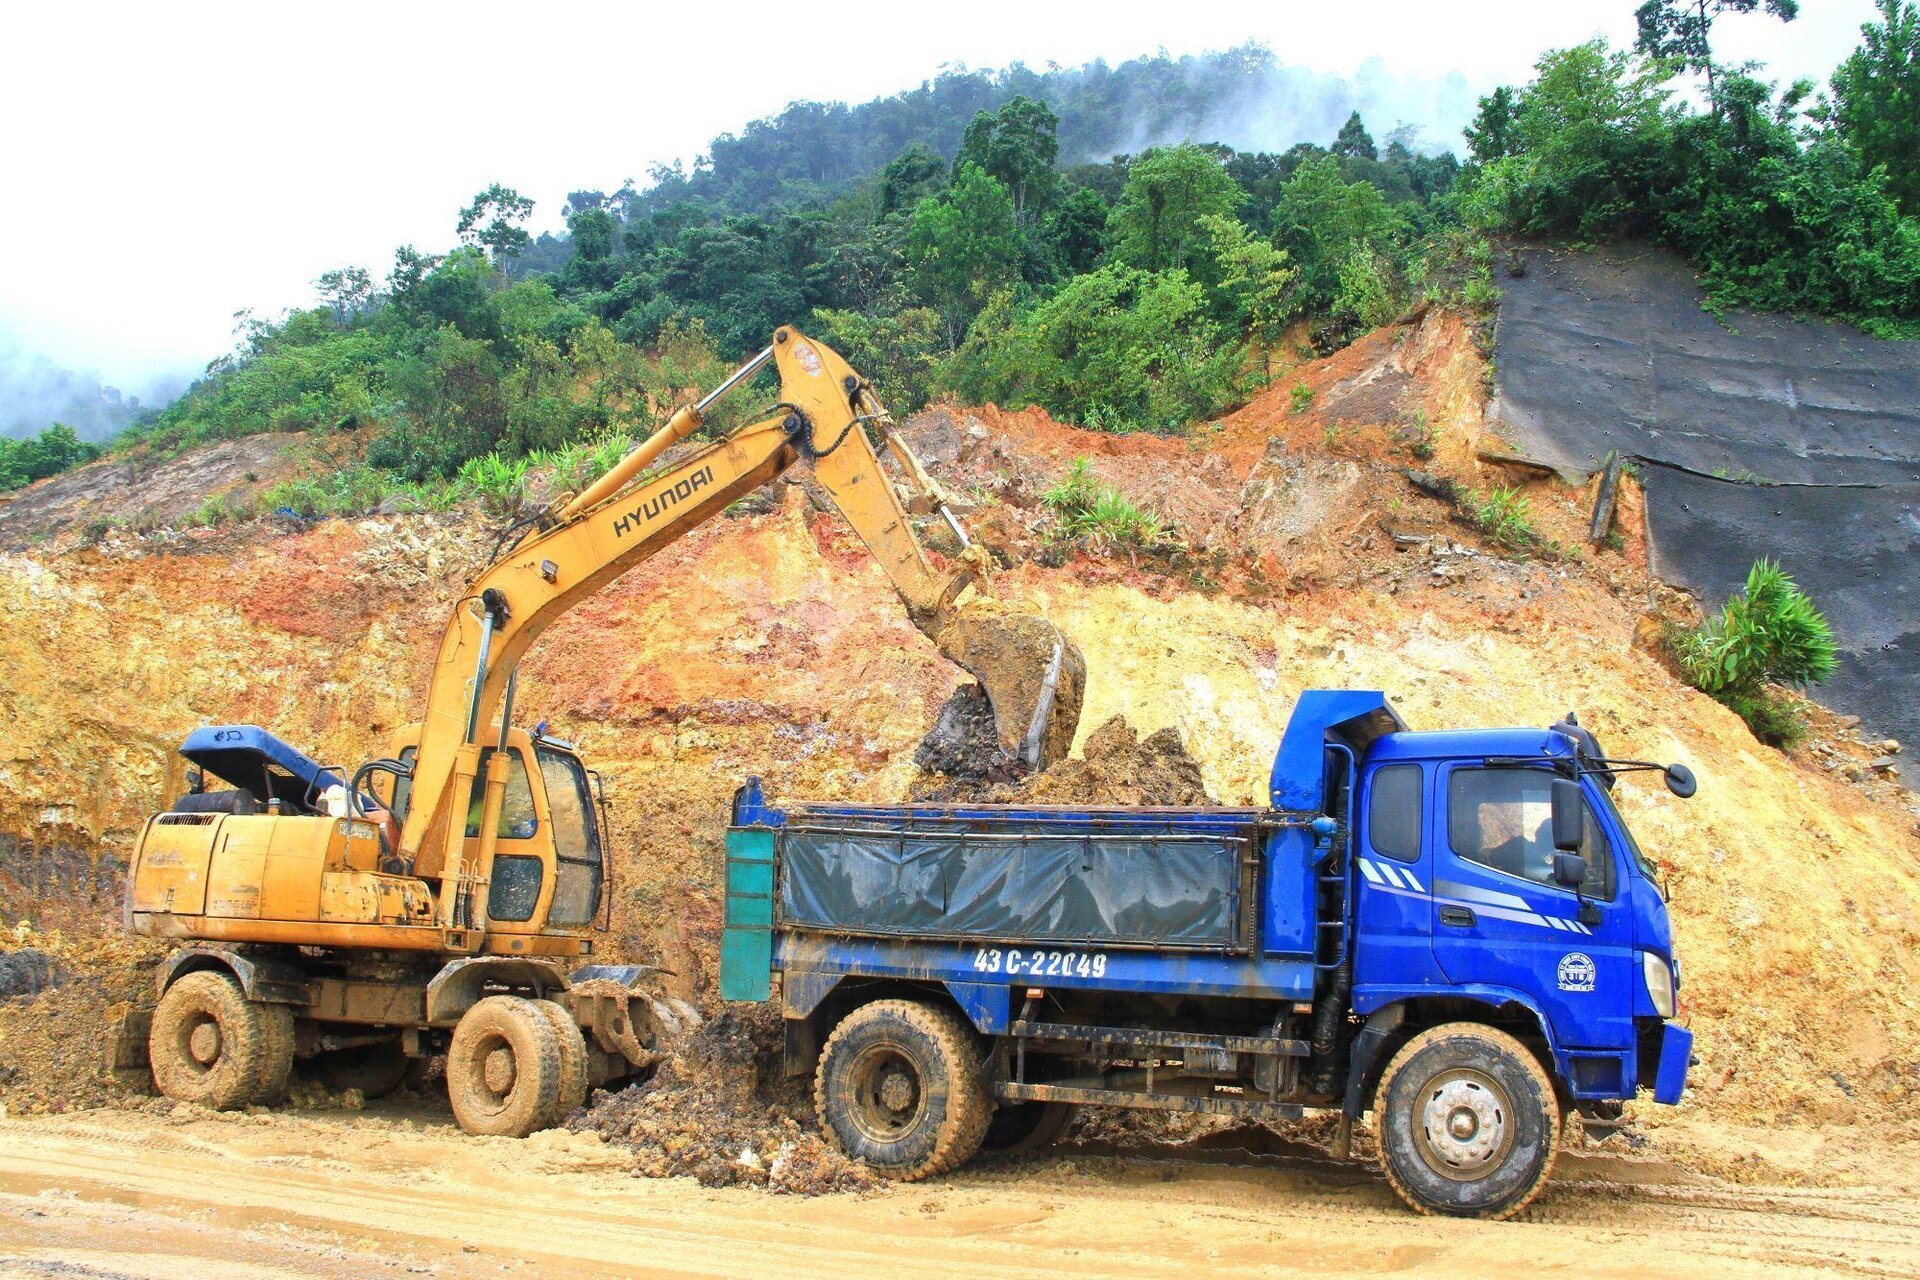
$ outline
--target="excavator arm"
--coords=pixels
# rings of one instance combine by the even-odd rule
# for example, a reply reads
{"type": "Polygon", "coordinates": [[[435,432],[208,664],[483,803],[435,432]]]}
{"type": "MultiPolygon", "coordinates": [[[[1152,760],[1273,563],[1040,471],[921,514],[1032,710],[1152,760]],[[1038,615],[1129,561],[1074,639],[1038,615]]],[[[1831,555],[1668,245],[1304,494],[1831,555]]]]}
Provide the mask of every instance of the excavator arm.
{"type": "MultiPolygon", "coordinates": [[[[400,837],[401,853],[418,876],[459,881],[464,908],[443,891],[442,924],[455,928],[471,921],[471,896],[484,888],[505,768],[504,752],[491,758],[477,865],[458,868],[461,832],[485,733],[510,721],[513,674],[527,647],[565,611],[802,459],[810,460],[814,476],[885,570],[917,626],[983,680],[1005,745],[1034,765],[1070,742],[1079,707],[1078,674],[1064,684],[1058,677],[1063,661],[1080,671],[1077,650],[1043,619],[1003,614],[960,622],[954,602],[974,577],[972,559],[953,570],[931,563],[863,428],[877,425],[888,447],[967,546],[942,493],[906,447],[873,392],[836,353],[789,327],[777,331],[772,345],[699,403],[679,409],[668,423],[585,491],[545,511],[525,535],[473,581],[453,612],[436,659],[412,777],[412,799],[400,837]],[[697,430],[711,405],[769,362],[778,369],[781,399],[773,415],[656,470],[648,470],[668,448],[697,430]],[[1009,648],[1039,651],[1034,672],[1005,661],[1009,648]]],[[[686,609],[704,608],[699,583],[687,584],[686,609]]]]}

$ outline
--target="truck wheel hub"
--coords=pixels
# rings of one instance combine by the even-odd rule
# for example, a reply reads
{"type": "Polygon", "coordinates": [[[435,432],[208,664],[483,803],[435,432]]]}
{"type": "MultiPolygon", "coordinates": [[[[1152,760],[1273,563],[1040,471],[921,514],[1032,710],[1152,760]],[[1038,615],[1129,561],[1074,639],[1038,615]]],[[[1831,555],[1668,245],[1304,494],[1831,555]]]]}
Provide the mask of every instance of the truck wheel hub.
{"type": "Polygon", "coordinates": [[[516,1071],[511,1050],[505,1046],[494,1049],[486,1055],[483,1068],[484,1081],[489,1091],[496,1095],[504,1095],[510,1092],[515,1081],[516,1071]]]}
{"type": "Polygon", "coordinates": [[[1484,1175],[1496,1167],[1511,1145],[1506,1101],[1493,1081],[1477,1072],[1455,1070],[1435,1080],[1426,1091],[1420,1117],[1420,1149],[1430,1167],[1452,1179],[1473,1179],[1484,1175]]]}
{"type": "Polygon", "coordinates": [[[221,1035],[217,1022],[207,1020],[194,1027],[189,1036],[188,1049],[195,1061],[203,1066],[211,1066],[219,1058],[221,1046],[221,1035]]]}
{"type": "Polygon", "coordinates": [[[913,1083],[904,1072],[896,1070],[885,1073],[878,1092],[879,1101],[887,1110],[898,1113],[906,1111],[913,1105],[915,1092],[913,1083]]]}

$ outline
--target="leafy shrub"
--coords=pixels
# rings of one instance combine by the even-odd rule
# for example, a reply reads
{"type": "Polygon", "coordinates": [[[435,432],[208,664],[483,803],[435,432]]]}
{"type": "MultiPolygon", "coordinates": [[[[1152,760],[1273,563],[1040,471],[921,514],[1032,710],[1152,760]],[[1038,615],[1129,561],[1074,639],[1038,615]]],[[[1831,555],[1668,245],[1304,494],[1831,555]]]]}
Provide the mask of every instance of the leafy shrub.
{"type": "Polygon", "coordinates": [[[17,440],[0,437],[0,491],[17,488],[96,458],[102,453],[99,446],[80,441],[71,427],[56,423],[45,429],[36,437],[17,440]]]}
{"type": "Polygon", "coordinates": [[[1532,526],[1529,499],[1515,487],[1497,485],[1488,492],[1469,495],[1467,510],[1474,525],[1502,546],[1512,550],[1525,550],[1540,543],[1539,536],[1532,526]]]}
{"type": "Polygon", "coordinates": [[[508,518],[518,515],[525,501],[525,484],[528,467],[527,459],[506,459],[495,452],[468,460],[462,465],[457,477],[458,483],[467,491],[479,497],[490,514],[508,518]]]}
{"type": "Polygon", "coordinates": [[[1057,515],[1060,536],[1099,549],[1148,549],[1169,540],[1171,531],[1162,520],[1134,504],[1113,488],[1098,481],[1085,458],[1076,458],[1064,478],[1042,494],[1042,503],[1057,515]]]}
{"type": "Polygon", "coordinates": [[[1719,615],[1696,627],[1671,631],[1667,640],[1686,681],[1738,712],[1761,740],[1775,746],[1793,746],[1805,733],[1798,712],[1769,686],[1776,684],[1804,686],[1825,681],[1837,668],[1838,648],[1826,617],[1776,562],[1762,558],[1752,566],[1742,591],[1728,599],[1719,615]]]}
{"type": "Polygon", "coordinates": [[[1291,388],[1289,395],[1289,404],[1290,412],[1294,414],[1302,413],[1311,407],[1314,401],[1315,394],[1312,388],[1304,383],[1300,383],[1291,388]]]}

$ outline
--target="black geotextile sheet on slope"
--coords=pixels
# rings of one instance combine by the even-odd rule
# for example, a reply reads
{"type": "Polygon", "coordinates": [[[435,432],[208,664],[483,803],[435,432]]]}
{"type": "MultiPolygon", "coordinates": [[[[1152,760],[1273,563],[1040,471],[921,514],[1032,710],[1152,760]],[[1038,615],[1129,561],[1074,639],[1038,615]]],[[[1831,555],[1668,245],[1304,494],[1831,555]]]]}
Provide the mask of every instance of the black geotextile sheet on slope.
{"type": "Polygon", "coordinates": [[[1233,836],[1081,835],[1013,837],[956,830],[922,834],[801,825],[790,821],[779,833],[780,917],[786,925],[856,934],[964,937],[979,940],[1228,948],[1235,942],[1241,867],[1247,841],[1233,836]]]}
{"type": "Polygon", "coordinates": [[[1495,414],[1516,446],[1570,473],[1590,473],[1611,449],[1642,460],[1655,572],[1698,592],[1709,609],[1742,583],[1755,558],[1776,557],[1827,613],[1843,648],[1840,670],[1818,697],[1881,733],[1920,745],[1920,482],[1920,343],[1878,341],[1846,326],[1733,312],[1723,325],[1701,309],[1702,294],[1685,262],[1663,251],[1630,246],[1580,253],[1527,248],[1522,276],[1501,275],[1495,414]]]}

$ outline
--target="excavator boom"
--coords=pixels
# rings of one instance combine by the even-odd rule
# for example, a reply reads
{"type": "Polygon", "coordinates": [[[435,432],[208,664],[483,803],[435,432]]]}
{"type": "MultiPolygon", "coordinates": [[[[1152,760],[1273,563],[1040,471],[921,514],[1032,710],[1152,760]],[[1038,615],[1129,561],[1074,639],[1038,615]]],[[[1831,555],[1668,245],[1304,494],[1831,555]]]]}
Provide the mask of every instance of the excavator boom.
{"type": "MultiPolygon", "coordinates": [[[[983,682],[1007,753],[1037,767],[1066,750],[1077,722],[1084,665],[1069,640],[1045,620],[991,606],[956,610],[955,601],[976,577],[972,549],[960,568],[942,569],[930,560],[864,429],[874,424],[907,472],[964,540],[964,532],[866,384],[836,353],[789,327],[777,331],[772,345],[702,401],[677,411],[668,423],[585,491],[551,509],[471,584],[446,629],[435,666],[412,778],[412,799],[400,837],[401,854],[418,877],[443,877],[462,846],[452,824],[465,814],[479,755],[481,729],[510,719],[499,714],[519,659],[542,631],[572,606],[804,458],[810,461],[814,477],[880,563],[918,627],[983,682]],[[712,403],[770,362],[778,370],[781,398],[773,415],[661,467],[655,466],[666,450],[698,429],[712,403]]],[[[454,872],[481,887],[487,880],[494,783],[476,864],[454,872]]],[[[442,926],[471,928],[476,921],[453,906],[472,897],[442,892],[442,926]]],[[[687,592],[688,608],[700,608],[697,584],[687,592]]]]}

